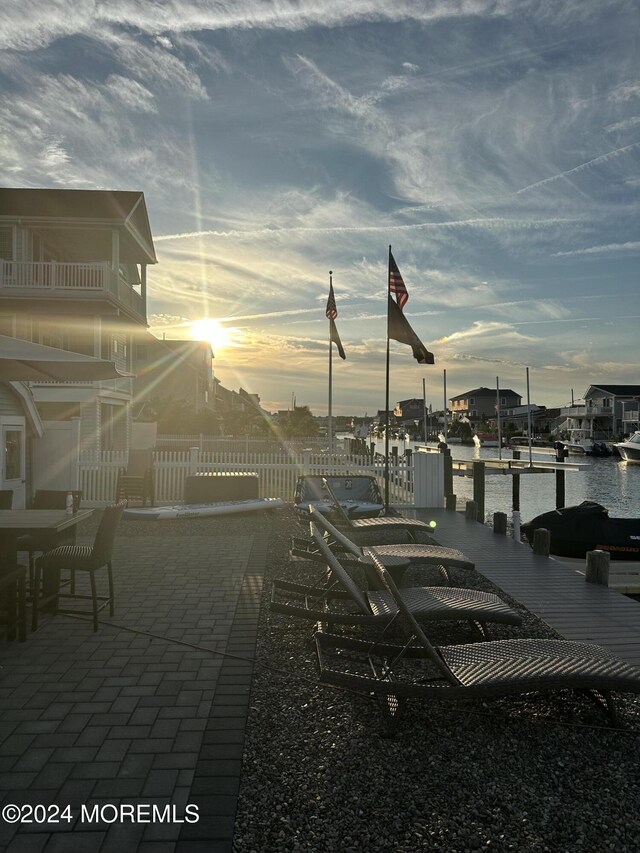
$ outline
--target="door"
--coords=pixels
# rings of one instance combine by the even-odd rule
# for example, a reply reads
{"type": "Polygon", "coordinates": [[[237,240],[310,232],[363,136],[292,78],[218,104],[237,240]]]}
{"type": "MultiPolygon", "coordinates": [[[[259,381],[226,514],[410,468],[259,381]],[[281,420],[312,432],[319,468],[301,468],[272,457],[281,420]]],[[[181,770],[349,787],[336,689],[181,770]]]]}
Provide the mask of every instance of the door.
{"type": "Polygon", "coordinates": [[[13,489],[13,497],[12,508],[17,509],[24,509],[26,504],[26,449],[26,435],[25,418],[17,417],[0,417],[0,451],[2,455],[0,461],[0,489],[13,489]]]}

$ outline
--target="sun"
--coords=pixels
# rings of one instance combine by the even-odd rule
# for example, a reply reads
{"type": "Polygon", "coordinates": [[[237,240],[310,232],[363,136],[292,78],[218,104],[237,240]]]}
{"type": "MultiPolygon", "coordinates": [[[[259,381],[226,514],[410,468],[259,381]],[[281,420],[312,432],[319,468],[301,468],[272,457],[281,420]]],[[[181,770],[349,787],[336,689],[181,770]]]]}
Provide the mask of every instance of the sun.
{"type": "Polygon", "coordinates": [[[222,348],[231,344],[231,333],[229,329],[221,324],[217,319],[211,318],[202,318],[202,319],[192,322],[190,330],[191,337],[195,340],[206,341],[210,344],[214,352],[222,348]]]}

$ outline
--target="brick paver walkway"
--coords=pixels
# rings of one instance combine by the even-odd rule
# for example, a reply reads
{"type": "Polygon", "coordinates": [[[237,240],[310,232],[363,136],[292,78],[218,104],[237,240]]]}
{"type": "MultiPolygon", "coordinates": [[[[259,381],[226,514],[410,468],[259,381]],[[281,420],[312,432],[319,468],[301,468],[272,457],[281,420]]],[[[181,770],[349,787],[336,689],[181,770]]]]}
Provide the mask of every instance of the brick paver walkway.
{"type": "MultiPolygon", "coordinates": [[[[0,850],[10,853],[112,853],[190,853],[230,851],[252,671],[250,660],[254,654],[266,543],[260,534],[243,535],[237,522],[182,520],[168,528],[159,523],[122,522],[114,556],[117,628],[103,623],[95,635],[90,624],[59,615],[54,619],[45,617],[38,631],[21,644],[16,642],[0,644],[0,795],[2,803],[46,807],[70,806],[71,821],[61,814],[58,822],[41,822],[43,809],[32,814],[33,823],[12,824],[0,818],[0,850]],[[136,822],[121,819],[121,804],[138,809],[136,822]],[[187,803],[198,808],[198,823],[185,822],[187,803]],[[166,819],[160,820],[151,810],[155,804],[166,819]],[[228,653],[232,658],[213,654],[210,650],[228,653]],[[91,809],[99,807],[98,820],[91,809]]],[[[96,523],[92,521],[78,541],[91,542],[96,523]]],[[[102,623],[110,621],[106,610],[101,612],[102,623]]]]}

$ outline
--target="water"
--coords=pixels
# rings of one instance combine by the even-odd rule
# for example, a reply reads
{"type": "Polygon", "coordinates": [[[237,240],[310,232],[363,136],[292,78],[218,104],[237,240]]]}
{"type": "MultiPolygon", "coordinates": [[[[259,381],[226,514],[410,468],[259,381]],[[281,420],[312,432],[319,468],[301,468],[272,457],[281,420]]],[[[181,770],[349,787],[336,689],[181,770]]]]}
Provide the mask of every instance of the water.
{"type": "MultiPolygon", "coordinates": [[[[640,465],[628,465],[616,456],[602,458],[583,456],[569,456],[566,461],[580,463],[583,467],[579,472],[565,471],[565,504],[569,506],[588,500],[596,501],[607,508],[611,517],[640,518],[640,465]]],[[[520,476],[520,509],[522,521],[528,521],[539,514],[555,509],[555,473],[529,474],[520,476]]],[[[485,513],[490,516],[497,511],[506,512],[510,517],[512,508],[512,475],[487,474],[485,481],[485,513]]],[[[498,448],[480,448],[458,445],[450,445],[452,458],[460,460],[480,460],[497,459],[499,455],[498,448]]],[[[473,499],[473,478],[454,476],[453,485],[459,510],[464,508],[466,501],[473,499]]],[[[534,447],[533,460],[551,461],[555,458],[548,454],[536,455],[534,447]]],[[[521,448],[521,459],[528,461],[529,448],[521,448]]],[[[502,459],[512,459],[511,450],[502,450],[502,459]]],[[[400,441],[398,453],[403,454],[404,443],[400,441]]],[[[380,442],[379,452],[383,452],[384,442],[380,442]]],[[[412,443],[407,441],[406,446],[411,447],[412,443]]]]}

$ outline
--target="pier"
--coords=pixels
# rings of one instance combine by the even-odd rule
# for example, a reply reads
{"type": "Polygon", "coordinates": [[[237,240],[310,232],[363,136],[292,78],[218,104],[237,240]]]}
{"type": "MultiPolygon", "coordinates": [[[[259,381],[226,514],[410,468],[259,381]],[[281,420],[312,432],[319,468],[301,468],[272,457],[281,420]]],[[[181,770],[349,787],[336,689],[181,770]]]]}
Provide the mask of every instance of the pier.
{"type": "Polygon", "coordinates": [[[578,568],[549,557],[534,554],[529,547],[509,537],[495,533],[491,528],[468,518],[462,513],[438,509],[415,510],[417,518],[436,522],[434,537],[441,545],[461,549],[476,564],[476,569],[507,594],[515,599],[566,639],[600,645],[627,662],[640,666],[640,604],[608,587],[586,582],[578,568]]]}

